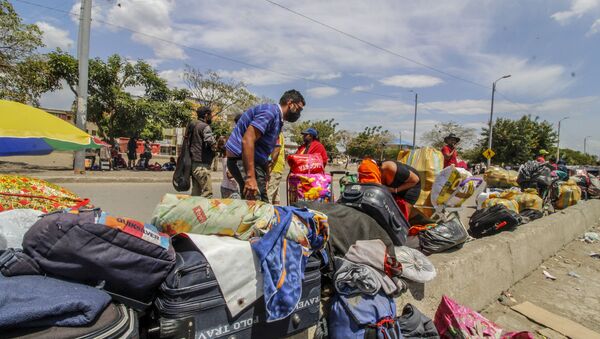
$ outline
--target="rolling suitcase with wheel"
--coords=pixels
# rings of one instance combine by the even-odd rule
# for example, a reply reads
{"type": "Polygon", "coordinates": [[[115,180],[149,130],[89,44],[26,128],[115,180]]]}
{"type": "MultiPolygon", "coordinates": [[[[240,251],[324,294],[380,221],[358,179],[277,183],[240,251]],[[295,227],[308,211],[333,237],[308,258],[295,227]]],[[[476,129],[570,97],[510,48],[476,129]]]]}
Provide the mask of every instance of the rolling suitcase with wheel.
{"type": "Polygon", "coordinates": [[[378,184],[370,183],[351,184],[346,186],[342,194],[339,202],[344,205],[352,207],[362,211],[375,219],[380,226],[384,228],[396,246],[401,246],[405,244],[410,226],[406,218],[402,213],[392,195],[386,187],[378,184]]]}
{"type": "Polygon", "coordinates": [[[230,315],[226,303],[210,265],[204,256],[189,239],[183,236],[175,236],[172,241],[177,253],[176,266],[162,285],[154,305],[154,320],[149,332],[156,338],[281,338],[297,333],[317,324],[319,319],[321,279],[320,270],[320,261],[312,256],[309,260],[305,270],[301,298],[294,312],[287,318],[273,322],[266,323],[267,315],[263,296],[234,317],[230,315]]]}
{"type": "Polygon", "coordinates": [[[495,205],[493,206],[476,211],[471,217],[469,223],[470,228],[469,231],[470,235],[476,238],[480,238],[486,236],[495,234],[507,230],[512,229],[521,224],[522,218],[520,215],[503,205],[495,205]]]}

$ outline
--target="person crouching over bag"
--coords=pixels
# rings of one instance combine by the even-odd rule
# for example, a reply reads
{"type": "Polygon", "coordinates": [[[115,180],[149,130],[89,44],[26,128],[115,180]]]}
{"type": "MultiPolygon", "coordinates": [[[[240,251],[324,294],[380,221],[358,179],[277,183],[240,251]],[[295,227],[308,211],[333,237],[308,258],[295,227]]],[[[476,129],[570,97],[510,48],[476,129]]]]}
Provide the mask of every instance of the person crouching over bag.
{"type": "Polygon", "coordinates": [[[385,161],[379,166],[375,160],[367,156],[361,163],[358,168],[358,177],[360,183],[374,183],[381,184],[388,187],[400,209],[408,220],[411,208],[416,202],[419,197],[421,190],[421,185],[418,173],[413,167],[396,161],[385,161]]]}

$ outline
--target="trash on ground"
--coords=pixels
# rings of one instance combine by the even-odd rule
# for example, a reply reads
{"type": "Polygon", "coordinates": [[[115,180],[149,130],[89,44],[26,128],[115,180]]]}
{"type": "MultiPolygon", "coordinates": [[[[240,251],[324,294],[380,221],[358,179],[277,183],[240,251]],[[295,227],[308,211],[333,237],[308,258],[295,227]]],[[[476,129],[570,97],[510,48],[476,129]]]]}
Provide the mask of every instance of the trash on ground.
{"type": "Polygon", "coordinates": [[[545,270],[543,270],[544,277],[545,276],[547,279],[556,280],[558,279],[545,270]]]}

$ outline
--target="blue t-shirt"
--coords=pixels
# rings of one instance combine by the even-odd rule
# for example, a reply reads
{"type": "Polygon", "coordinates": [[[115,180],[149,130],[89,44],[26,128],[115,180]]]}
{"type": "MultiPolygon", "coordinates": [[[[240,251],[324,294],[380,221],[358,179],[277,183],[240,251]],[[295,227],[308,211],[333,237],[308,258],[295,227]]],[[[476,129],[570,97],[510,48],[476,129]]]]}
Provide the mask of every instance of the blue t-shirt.
{"type": "Polygon", "coordinates": [[[242,138],[250,124],[261,131],[262,135],[255,143],[255,162],[260,165],[265,165],[274,148],[278,142],[278,137],[283,125],[282,114],[278,104],[261,104],[246,111],[241,117],[232,132],[226,144],[226,149],[238,157],[241,157],[242,151],[242,138]]]}

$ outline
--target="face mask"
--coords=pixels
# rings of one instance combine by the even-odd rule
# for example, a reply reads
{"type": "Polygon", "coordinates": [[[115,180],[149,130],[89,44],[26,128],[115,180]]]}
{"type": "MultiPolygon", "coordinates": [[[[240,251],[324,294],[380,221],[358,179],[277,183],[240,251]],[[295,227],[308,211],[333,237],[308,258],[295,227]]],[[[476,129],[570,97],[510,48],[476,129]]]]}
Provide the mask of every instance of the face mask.
{"type": "Polygon", "coordinates": [[[285,120],[291,123],[296,122],[300,117],[301,113],[302,112],[298,111],[295,112],[290,109],[287,113],[286,118],[285,120]]]}

